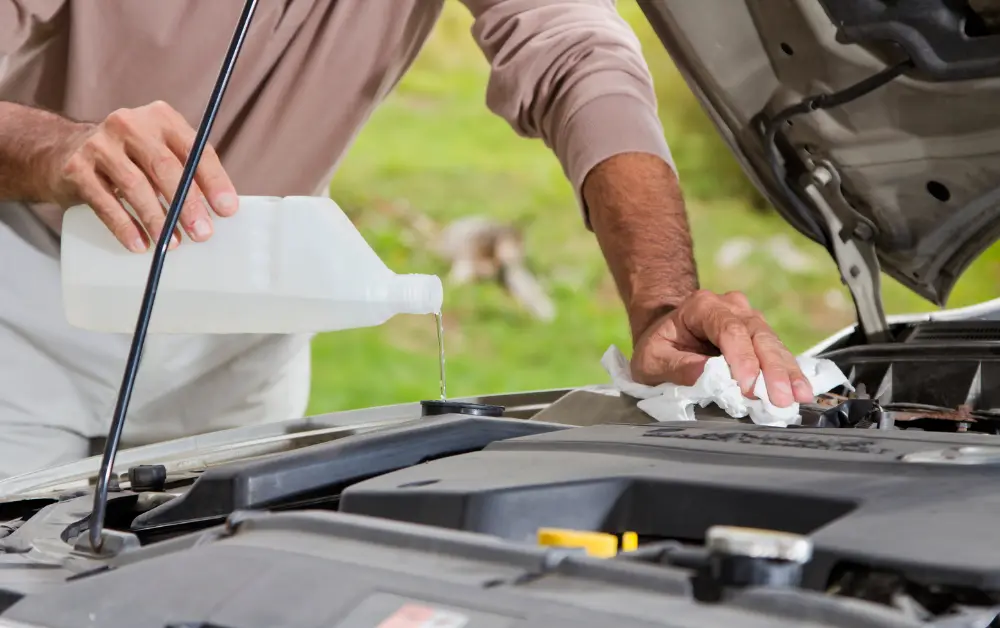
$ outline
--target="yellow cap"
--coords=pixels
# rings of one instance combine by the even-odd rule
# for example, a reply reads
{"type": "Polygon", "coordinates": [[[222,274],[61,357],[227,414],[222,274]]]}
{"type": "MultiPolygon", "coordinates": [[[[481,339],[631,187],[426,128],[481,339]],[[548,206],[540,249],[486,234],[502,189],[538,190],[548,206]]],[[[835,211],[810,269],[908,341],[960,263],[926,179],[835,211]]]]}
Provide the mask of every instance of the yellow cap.
{"type": "MultiPolygon", "coordinates": [[[[540,528],[537,533],[538,543],[545,546],[585,549],[589,556],[601,558],[608,558],[616,556],[618,552],[618,538],[614,535],[605,533],[554,528],[540,528]]],[[[638,549],[638,535],[634,532],[626,532],[622,534],[621,551],[633,551],[638,549]]]]}
{"type": "Polygon", "coordinates": [[[611,534],[589,531],[581,531],[552,528],[540,528],[537,535],[539,545],[569,548],[580,548],[585,549],[588,555],[600,558],[608,558],[613,557],[617,554],[618,540],[616,536],[611,534]]]}
{"type": "Polygon", "coordinates": [[[638,549],[638,535],[634,532],[626,532],[622,534],[621,547],[621,551],[626,552],[634,551],[638,549]]]}

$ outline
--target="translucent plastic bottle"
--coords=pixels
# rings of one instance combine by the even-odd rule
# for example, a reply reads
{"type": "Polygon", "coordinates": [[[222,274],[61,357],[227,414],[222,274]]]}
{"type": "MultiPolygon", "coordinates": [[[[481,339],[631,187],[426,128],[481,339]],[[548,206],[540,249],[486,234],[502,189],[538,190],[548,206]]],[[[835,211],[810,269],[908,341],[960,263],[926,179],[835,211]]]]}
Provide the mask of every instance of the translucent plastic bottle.
{"type": "MultiPolygon", "coordinates": [[[[181,245],[167,254],[149,328],[150,333],[219,334],[246,333],[273,334],[321,332],[378,325],[398,314],[432,314],[440,312],[443,296],[440,278],[429,275],[400,275],[389,270],[334,201],[318,197],[240,197],[240,209],[234,217],[214,219],[214,235],[205,243],[192,243],[184,234],[181,245]]],[[[151,261],[153,249],[143,254],[132,253],[119,243],[88,205],[68,209],[63,222],[61,250],[63,305],[70,325],[91,331],[133,333],[151,261]]]]}

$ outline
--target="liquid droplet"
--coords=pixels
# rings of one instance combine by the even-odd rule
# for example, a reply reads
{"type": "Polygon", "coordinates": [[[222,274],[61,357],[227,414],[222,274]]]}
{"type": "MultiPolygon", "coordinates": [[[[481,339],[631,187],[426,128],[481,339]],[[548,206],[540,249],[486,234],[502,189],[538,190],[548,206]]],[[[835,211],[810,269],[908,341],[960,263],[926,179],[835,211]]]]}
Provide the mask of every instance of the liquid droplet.
{"type": "Polygon", "coordinates": [[[443,314],[439,312],[435,314],[437,328],[437,332],[439,356],[440,399],[443,401],[447,400],[445,365],[444,335],[443,322],[443,314]]]}

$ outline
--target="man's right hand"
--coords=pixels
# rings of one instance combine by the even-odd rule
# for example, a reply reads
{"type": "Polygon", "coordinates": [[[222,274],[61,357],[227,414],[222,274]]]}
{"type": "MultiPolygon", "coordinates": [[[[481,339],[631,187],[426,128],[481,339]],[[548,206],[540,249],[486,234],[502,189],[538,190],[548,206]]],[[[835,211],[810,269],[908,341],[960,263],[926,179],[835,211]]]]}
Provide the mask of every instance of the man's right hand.
{"type": "MultiPolygon", "coordinates": [[[[196,133],[179,113],[162,101],[137,108],[116,110],[99,124],[74,124],[44,162],[47,195],[64,207],[79,203],[89,204],[119,241],[132,252],[145,252],[149,244],[146,234],[155,242],[161,234],[165,220],[165,210],[159,196],[171,203],[182,176],[183,166],[192,148],[196,133]],[[118,200],[123,198],[133,209],[142,229],[118,200]]],[[[238,208],[237,194],[214,149],[208,144],[203,153],[179,218],[180,227],[196,242],[206,241],[213,232],[211,212],[224,217],[233,215],[238,208]]],[[[179,243],[176,232],[172,237],[171,249],[179,243]]]]}

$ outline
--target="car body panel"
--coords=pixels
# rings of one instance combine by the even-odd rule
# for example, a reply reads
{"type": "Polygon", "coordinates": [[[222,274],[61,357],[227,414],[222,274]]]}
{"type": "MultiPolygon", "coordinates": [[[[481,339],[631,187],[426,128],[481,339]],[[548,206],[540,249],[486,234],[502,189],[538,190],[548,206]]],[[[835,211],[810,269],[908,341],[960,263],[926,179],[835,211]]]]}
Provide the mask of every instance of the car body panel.
{"type": "MultiPolygon", "coordinates": [[[[848,229],[863,222],[875,232],[870,235],[884,271],[926,299],[942,306],[961,273],[1000,235],[1000,107],[1000,78],[941,82],[928,80],[913,71],[862,97],[841,106],[796,117],[778,136],[789,144],[784,157],[805,165],[824,163],[838,173],[847,203],[835,208],[848,229]]],[[[763,111],[770,116],[808,96],[840,90],[879,72],[904,57],[898,50],[843,43],[823,4],[816,0],[701,0],[697,2],[650,0],[639,3],[679,70],[745,171],[783,217],[804,234],[820,242],[827,234],[814,233],[785,195],[767,164],[767,152],[754,118],[763,111]]],[[[816,210],[812,219],[823,222],[816,210]]]]}

